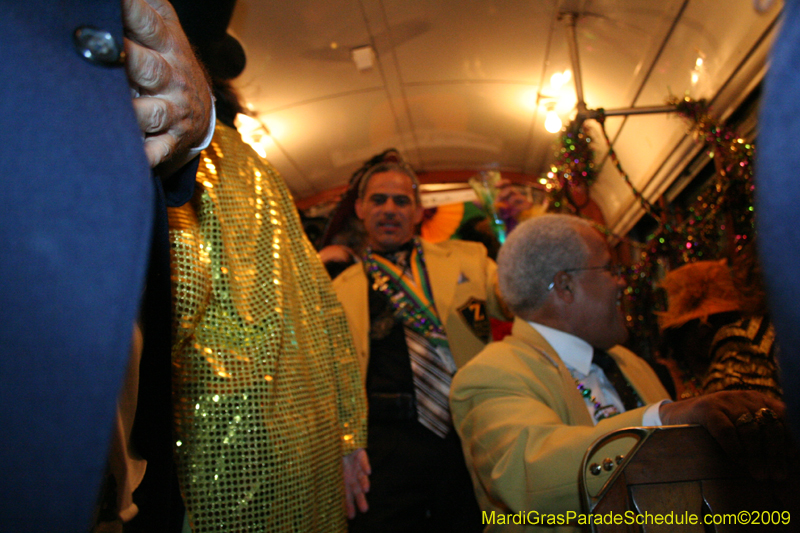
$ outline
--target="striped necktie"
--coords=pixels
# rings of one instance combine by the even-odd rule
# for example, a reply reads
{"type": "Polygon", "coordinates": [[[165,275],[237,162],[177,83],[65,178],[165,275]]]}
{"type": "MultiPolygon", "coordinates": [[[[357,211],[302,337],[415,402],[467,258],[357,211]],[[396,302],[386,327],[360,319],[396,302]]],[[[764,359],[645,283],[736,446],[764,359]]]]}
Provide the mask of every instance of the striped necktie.
{"type": "Polygon", "coordinates": [[[452,356],[447,348],[434,346],[429,340],[405,326],[404,331],[412,369],[418,422],[440,437],[445,438],[452,427],[452,423],[449,409],[448,399],[452,377],[454,371],[446,362],[448,358],[452,361],[452,356]]]}
{"type": "MultiPolygon", "coordinates": [[[[404,332],[412,370],[418,422],[441,438],[445,438],[452,427],[448,401],[451,381],[456,368],[448,343],[440,327],[441,334],[429,336],[425,334],[425,328],[420,328],[410,306],[399,304],[399,300],[395,298],[402,289],[402,284],[392,282],[390,290],[388,283],[386,292],[395,307],[395,316],[404,323],[404,332]]],[[[394,273],[409,289],[418,291],[418,300],[428,306],[432,314],[431,318],[438,322],[429,287],[425,287],[427,279],[423,264],[417,269],[420,275],[414,276],[411,264],[416,259],[415,255],[422,255],[418,247],[417,254],[409,254],[406,250],[382,256],[398,267],[394,273]]],[[[364,263],[368,265],[372,261],[368,258],[364,263]]]]}

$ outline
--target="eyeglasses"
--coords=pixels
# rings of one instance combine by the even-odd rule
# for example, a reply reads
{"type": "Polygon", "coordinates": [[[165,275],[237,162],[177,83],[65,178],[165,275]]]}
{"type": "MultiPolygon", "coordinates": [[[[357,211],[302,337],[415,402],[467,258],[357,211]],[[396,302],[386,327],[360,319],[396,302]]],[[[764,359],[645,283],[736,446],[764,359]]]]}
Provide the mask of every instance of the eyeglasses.
{"type": "MultiPolygon", "coordinates": [[[[610,273],[613,277],[618,278],[622,277],[624,275],[625,267],[621,265],[609,263],[601,266],[562,269],[559,272],[569,273],[583,271],[604,270],[610,273]]],[[[551,291],[554,287],[556,281],[552,281],[548,286],[547,290],[551,291]]]]}

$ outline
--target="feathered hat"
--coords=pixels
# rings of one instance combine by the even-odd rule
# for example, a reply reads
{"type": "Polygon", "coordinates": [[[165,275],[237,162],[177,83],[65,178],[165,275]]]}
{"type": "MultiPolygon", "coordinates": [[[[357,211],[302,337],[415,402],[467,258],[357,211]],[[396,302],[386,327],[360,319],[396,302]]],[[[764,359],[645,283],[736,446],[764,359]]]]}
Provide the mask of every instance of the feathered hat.
{"type": "Polygon", "coordinates": [[[684,265],[668,273],[659,285],[666,291],[668,302],[667,311],[657,313],[660,330],[679,327],[691,320],[696,319],[706,322],[709,316],[714,314],[740,310],[740,295],[725,259],[718,261],[700,261],[684,265]]]}

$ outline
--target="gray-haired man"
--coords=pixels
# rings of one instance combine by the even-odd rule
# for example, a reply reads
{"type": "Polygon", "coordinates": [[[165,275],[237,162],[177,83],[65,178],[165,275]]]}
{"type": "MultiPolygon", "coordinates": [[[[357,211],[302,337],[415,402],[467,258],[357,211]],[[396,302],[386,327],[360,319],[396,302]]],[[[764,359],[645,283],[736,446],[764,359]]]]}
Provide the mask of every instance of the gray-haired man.
{"type": "MultiPolygon", "coordinates": [[[[546,215],[522,223],[510,235],[497,260],[501,293],[516,317],[511,337],[490,345],[455,375],[450,404],[482,510],[502,513],[535,511],[555,514],[580,511],[577,481],[583,453],[596,438],[622,427],[698,423],[704,425],[731,457],[762,477],[781,475],[780,451],[787,444],[781,425],[775,422],[783,413],[783,404],[759,393],[740,391],[720,393],[672,403],[658,379],[647,363],[619,345],[628,338],[618,301],[623,287],[602,234],[580,218],[562,215],[546,215]],[[771,438],[761,439],[767,431],[771,438]]],[[[538,526],[519,526],[519,530],[538,531],[538,526]]],[[[513,531],[513,526],[502,526],[504,531],[513,531]]]]}

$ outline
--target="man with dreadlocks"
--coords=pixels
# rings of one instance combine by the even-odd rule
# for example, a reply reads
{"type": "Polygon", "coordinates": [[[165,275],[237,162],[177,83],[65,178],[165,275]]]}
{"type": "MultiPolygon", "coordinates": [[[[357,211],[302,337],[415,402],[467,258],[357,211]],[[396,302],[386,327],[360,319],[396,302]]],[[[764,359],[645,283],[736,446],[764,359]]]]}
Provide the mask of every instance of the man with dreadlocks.
{"type": "Polygon", "coordinates": [[[451,376],[490,340],[489,314],[504,317],[496,291],[496,268],[482,244],[460,241],[432,244],[415,237],[415,230],[422,218],[418,177],[394,149],[369,160],[350,184],[356,194],[355,213],[365,226],[367,246],[361,262],[348,268],[333,282],[352,330],[368,398],[368,449],[372,470],[368,512],[351,521],[350,531],[480,531],[480,517],[458,438],[452,426],[448,404],[451,376]]]}

